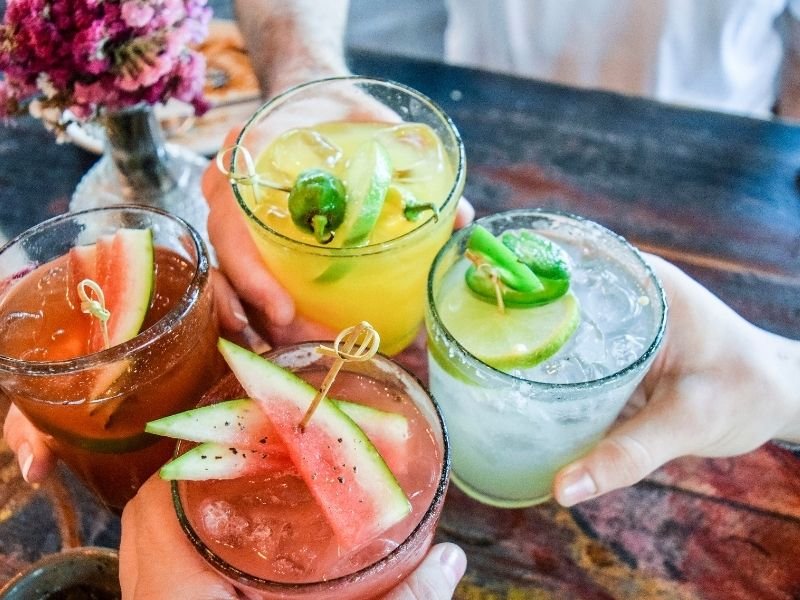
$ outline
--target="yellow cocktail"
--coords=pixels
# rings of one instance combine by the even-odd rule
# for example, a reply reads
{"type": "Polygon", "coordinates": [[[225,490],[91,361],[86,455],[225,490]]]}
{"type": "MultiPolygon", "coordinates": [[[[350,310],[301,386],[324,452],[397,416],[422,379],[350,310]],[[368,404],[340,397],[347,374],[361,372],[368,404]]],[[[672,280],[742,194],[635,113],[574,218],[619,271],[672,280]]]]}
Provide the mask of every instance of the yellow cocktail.
{"type": "Polygon", "coordinates": [[[463,145],[450,119],[426,97],[397,83],[359,78],[337,78],[310,83],[287,92],[261,108],[243,130],[232,156],[233,188],[268,268],[295,298],[299,314],[337,330],[366,319],[381,333],[383,352],[394,355],[413,341],[423,316],[427,272],[435,254],[449,237],[464,179],[463,145]],[[342,182],[346,200],[341,224],[323,235],[298,225],[290,212],[289,192],[310,169],[320,169],[342,182]],[[246,164],[245,154],[252,158],[254,167],[246,164]]]}

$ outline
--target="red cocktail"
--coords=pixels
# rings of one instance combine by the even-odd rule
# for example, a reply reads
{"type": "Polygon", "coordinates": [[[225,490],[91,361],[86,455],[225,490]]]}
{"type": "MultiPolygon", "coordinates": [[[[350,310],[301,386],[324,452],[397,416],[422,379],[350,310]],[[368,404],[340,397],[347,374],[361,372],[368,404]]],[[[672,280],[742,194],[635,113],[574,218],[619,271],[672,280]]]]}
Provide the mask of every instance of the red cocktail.
{"type": "MultiPolygon", "coordinates": [[[[195,547],[210,564],[237,585],[268,599],[305,598],[340,600],[377,597],[398,584],[420,562],[431,543],[443,503],[449,474],[449,456],[445,430],[437,405],[414,376],[380,354],[367,362],[345,364],[328,393],[376,445],[409,503],[408,513],[389,527],[353,546],[348,542],[371,516],[363,511],[357,491],[342,503],[347,514],[347,502],[352,501],[351,528],[334,523],[320,504],[320,496],[314,489],[314,474],[319,466],[313,452],[305,455],[311,465],[303,477],[298,472],[296,455],[280,463],[280,437],[269,433],[259,441],[266,442],[262,452],[250,454],[250,465],[243,475],[224,480],[174,482],[174,500],[181,524],[195,547]],[[398,436],[404,442],[395,444],[398,423],[406,432],[398,436]],[[378,410],[364,416],[362,407],[378,410]]],[[[303,344],[270,353],[265,357],[318,388],[333,361],[316,353],[314,344],[303,344]]],[[[244,396],[243,388],[233,376],[228,376],[205,395],[202,406],[244,396]]],[[[342,461],[338,483],[347,490],[356,467],[342,461]]],[[[349,440],[332,437],[331,445],[347,444],[349,440]]],[[[224,421],[235,428],[240,421],[234,416],[224,421]]],[[[203,458],[212,463],[219,461],[213,452],[203,458]]],[[[181,441],[179,453],[192,446],[181,441]]],[[[306,433],[313,435],[313,418],[306,433]]],[[[224,451],[235,451],[222,445],[224,451]]]]}
{"type": "MultiPolygon", "coordinates": [[[[147,421],[191,407],[221,373],[222,365],[215,347],[218,332],[209,282],[209,261],[198,235],[182,221],[163,212],[134,207],[114,207],[64,215],[35,226],[0,249],[0,389],[48,438],[53,451],[69,465],[110,508],[121,509],[147,478],[168,458],[172,450],[170,442],[143,432],[147,421]],[[146,293],[143,319],[131,339],[106,348],[96,346],[96,321],[82,310],[72,249],[92,250],[121,231],[152,232],[152,288],[146,293]]],[[[116,258],[108,263],[103,281],[131,280],[115,245],[108,252],[116,258]]],[[[137,292],[123,286],[118,299],[106,288],[109,301],[120,304],[137,292]]]]}

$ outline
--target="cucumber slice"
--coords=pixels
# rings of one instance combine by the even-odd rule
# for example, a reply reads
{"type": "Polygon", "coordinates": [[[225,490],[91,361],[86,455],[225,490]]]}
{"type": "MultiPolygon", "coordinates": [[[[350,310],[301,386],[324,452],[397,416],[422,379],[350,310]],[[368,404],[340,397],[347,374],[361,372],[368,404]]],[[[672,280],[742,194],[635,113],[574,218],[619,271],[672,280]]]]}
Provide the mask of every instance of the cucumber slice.
{"type": "Polygon", "coordinates": [[[370,140],[359,147],[352,156],[345,175],[346,198],[345,219],[336,233],[340,240],[337,245],[350,246],[359,246],[367,243],[381,213],[392,175],[391,161],[387,151],[380,143],[370,140]]]}

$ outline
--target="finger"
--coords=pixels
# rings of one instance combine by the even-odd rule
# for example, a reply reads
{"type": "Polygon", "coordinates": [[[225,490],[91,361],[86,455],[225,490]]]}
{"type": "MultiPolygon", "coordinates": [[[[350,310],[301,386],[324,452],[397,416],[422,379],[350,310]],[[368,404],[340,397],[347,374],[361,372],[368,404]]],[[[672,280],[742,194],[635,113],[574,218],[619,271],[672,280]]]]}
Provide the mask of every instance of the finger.
{"type": "Polygon", "coordinates": [[[461,197],[457,206],[457,210],[454,225],[454,229],[460,229],[470,224],[474,220],[475,214],[475,210],[471,203],[466,198],[461,197]]]}
{"type": "Polygon", "coordinates": [[[215,304],[221,328],[225,331],[238,333],[248,326],[249,322],[244,309],[236,293],[225,276],[225,275],[213,268],[211,278],[215,304]]]}
{"type": "Polygon", "coordinates": [[[466,556],[461,548],[451,543],[441,543],[431,548],[426,557],[417,569],[399,586],[386,595],[385,600],[449,600],[453,596],[456,586],[465,573],[467,561],[466,556]]]}
{"type": "Polygon", "coordinates": [[[195,600],[234,600],[238,598],[234,588],[211,569],[196,552],[181,529],[173,508],[169,483],[153,476],[141,488],[134,499],[124,509],[122,521],[122,538],[120,546],[120,581],[122,588],[122,597],[126,600],[170,600],[176,598],[191,598],[195,600]],[[152,560],[153,551],[158,548],[169,548],[169,552],[160,554],[157,561],[152,560]]]}
{"type": "Polygon", "coordinates": [[[269,329],[270,341],[275,346],[282,346],[305,341],[314,341],[333,340],[336,336],[339,333],[328,327],[309,320],[301,316],[297,316],[293,322],[287,327],[273,327],[269,329]]]}
{"type": "Polygon", "coordinates": [[[46,443],[46,436],[36,429],[18,409],[15,405],[11,405],[5,420],[3,430],[3,436],[11,450],[16,454],[20,470],[23,477],[28,483],[36,483],[44,481],[56,465],[57,459],[46,443]]]}
{"type": "Polygon", "coordinates": [[[692,423],[692,416],[675,402],[655,398],[630,419],[617,426],[586,455],[561,469],[556,475],[554,483],[554,496],[561,505],[570,506],[620,488],[633,485],[670,460],[691,453],[692,448],[704,442],[702,432],[696,431],[701,422],[692,423]]]}
{"type": "Polygon", "coordinates": [[[209,235],[216,252],[222,270],[243,300],[263,313],[272,324],[280,326],[288,325],[294,317],[294,304],[292,298],[270,273],[262,261],[257,248],[251,238],[248,227],[234,198],[229,184],[213,164],[207,168],[203,182],[203,190],[210,207],[208,226],[209,235]]]}

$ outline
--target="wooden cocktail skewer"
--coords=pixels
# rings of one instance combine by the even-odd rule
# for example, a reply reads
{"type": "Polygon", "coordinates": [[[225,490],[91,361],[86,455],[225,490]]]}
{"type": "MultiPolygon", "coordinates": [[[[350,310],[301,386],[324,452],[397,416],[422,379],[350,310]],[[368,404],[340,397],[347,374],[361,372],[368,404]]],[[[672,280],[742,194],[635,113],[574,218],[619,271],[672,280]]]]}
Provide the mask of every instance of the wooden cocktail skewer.
{"type": "Polygon", "coordinates": [[[504,314],[505,312],[505,304],[503,299],[499,276],[496,269],[488,262],[483,259],[476,253],[466,249],[465,257],[473,263],[479,271],[485,271],[489,276],[492,281],[495,291],[497,308],[499,313],[504,314]]]}
{"type": "Polygon", "coordinates": [[[100,323],[104,341],[104,348],[108,349],[110,344],[107,323],[111,315],[110,311],[105,306],[105,298],[101,286],[91,279],[85,279],[77,284],[77,292],[81,301],[81,311],[86,314],[98,319],[100,323]],[[95,293],[96,299],[90,298],[88,294],[87,289],[95,293]]]}
{"type": "Polygon", "coordinates": [[[318,346],[317,351],[321,354],[336,358],[326,375],[319,390],[312,401],[300,424],[300,429],[304,430],[321,400],[325,397],[344,363],[349,362],[359,362],[371,359],[377,352],[380,342],[380,337],[377,331],[365,320],[357,325],[346,329],[339,333],[334,342],[334,347],[318,346]],[[344,347],[340,350],[339,345],[344,341],[344,347]],[[354,350],[356,343],[360,344],[354,350]]]}

